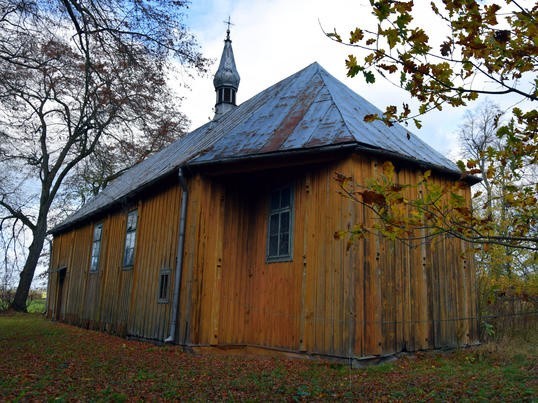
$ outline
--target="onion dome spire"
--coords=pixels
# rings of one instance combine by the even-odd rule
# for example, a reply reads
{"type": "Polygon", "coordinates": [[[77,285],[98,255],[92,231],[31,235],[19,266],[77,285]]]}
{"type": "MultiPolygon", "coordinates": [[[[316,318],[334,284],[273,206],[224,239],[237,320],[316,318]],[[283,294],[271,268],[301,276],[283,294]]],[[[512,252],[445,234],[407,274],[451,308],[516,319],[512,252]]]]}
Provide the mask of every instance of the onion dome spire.
{"type": "Polygon", "coordinates": [[[238,90],[240,79],[236,66],[230,36],[230,19],[228,19],[227,24],[228,24],[227,35],[224,41],[224,47],[218,69],[214,77],[213,83],[216,91],[215,120],[236,106],[236,93],[238,90]]]}

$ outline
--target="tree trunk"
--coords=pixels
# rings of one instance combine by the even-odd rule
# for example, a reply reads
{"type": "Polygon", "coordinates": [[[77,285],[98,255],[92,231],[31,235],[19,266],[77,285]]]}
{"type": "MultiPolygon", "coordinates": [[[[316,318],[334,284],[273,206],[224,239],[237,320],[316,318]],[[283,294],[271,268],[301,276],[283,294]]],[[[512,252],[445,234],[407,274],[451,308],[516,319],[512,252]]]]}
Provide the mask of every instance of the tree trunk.
{"type": "Polygon", "coordinates": [[[30,244],[28,256],[23,269],[20,275],[20,279],[14,299],[11,305],[11,309],[21,312],[26,312],[28,308],[26,304],[34,274],[37,266],[46,237],[47,229],[46,218],[44,222],[41,217],[37,224],[35,231],[33,231],[33,239],[31,244],[30,244]]]}

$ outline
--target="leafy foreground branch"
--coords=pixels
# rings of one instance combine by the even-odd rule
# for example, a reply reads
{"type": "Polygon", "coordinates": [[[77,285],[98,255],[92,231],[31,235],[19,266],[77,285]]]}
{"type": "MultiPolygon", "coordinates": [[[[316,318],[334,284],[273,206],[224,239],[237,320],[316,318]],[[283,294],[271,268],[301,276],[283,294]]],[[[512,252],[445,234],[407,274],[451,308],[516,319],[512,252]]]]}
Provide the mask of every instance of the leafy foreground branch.
{"type": "Polygon", "coordinates": [[[354,77],[361,74],[368,83],[374,83],[377,75],[386,78],[407,91],[414,98],[421,103],[415,114],[405,102],[400,109],[395,105],[388,106],[382,116],[368,115],[367,119],[380,119],[391,125],[394,121],[414,120],[416,125],[421,126],[417,118],[433,109],[442,109],[443,105],[460,107],[484,94],[504,96],[512,95],[535,103],[538,99],[538,81],[532,73],[536,71],[538,48],[535,39],[538,34],[538,5],[523,7],[513,0],[504,0],[490,4],[472,0],[456,1],[452,0],[432,1],[430,11],[421,4],[415,5],[413,1],[370,0],[371,11],[377,22],[377,27],[360,26],[351,31],[347,39],[335,31],[326,35],[333,40],[346,45],[357,51],[361,56],[350,54],[346,62],[349,77],[354,77]],[[427,32],[431,31],[430,26],[417,24],[414,15],[430,12],[422,21],[443,26],[446,38],[430,38],[427,32]]]}
{"type": "Polygon", "coordinates": [[[415,184],[401,184],[397,182],[394,165],[389,160],[382,165],[382,173],[379,177],[371,179],[364,185],[356,184],[352,178],[337,173],[335,179],[340,185],[341,194],[373,212],[376,219],[370,228],[363,222],[346,231],[341,231],[336,234],[337,239],[348,234],[351,241],[363,238],[368,232],[377,231],[389,239],[409,242],[430,239],[443,234],[450,235],[471,243],[500,245],[509,247],[538,251],[538,238],[535,233],[536,221],[536,198],[532,195],[521,202],[520,216],[515,218],[509,232],[499,236],[495,231],[496,227],[495,216],[489,215],[484,217],[474,214],[462,192],[468,186],[462,181],[457,181],[450,185],[441,185],[432,178],[430,169],[424,172],[420,181],[415,184]]]}
{"type": "Polygon", "coordinates": [[[97,332],[46,321],[38,316],[19,314],[14,316],[0,315],[0,348],[4,356],[0,363],[0,400],[140,400],[250,400],[254,401],[281,400],[323,400],[346,399],[371,400],[454,400],[467,399],[530,400],[538,395],[538,381],[536,377],[537,351],[532,341],[508,345],[498,345],[441,353],[420,353],[413,356],[404,356],[394,362],[363,369],[352,369],[348,366],[313,360],[207,354],[201,355],[183,353],[178,347],[160,347],[145,343],[127,340],[97,332]]]}
{"type": "MultiPolygon", "coordinates": [[[[369,24],[365,18],[347,37],[336,32],[326,33],[329,38],[353,50],[345,62],[349,77],[363,76],[367,83],[375,83],[379,76],[404,89],[418,103],[416,111],[405,102],[401,105],[388,105],[383,113],[366,115],[364,121],[382,120],[387,125],[412,121],[420,128],[419,117],[433,110],[442,110],[444,106],[464,107],[482,95],[502,97],[506,104],[515,105],[508,120],[500,122],[505,113],[498,108],[489,109],[483,130],[474,131],[472,125],[465,128],[466,147],[471,149],[468,162],[459,164],[463,176],[481,174],[484,193],[476,192],[473,197],[473,210],[468,200],[462,199],[457,183],[450,187],[438,187],[427,171],[419,184],[403,187],[394,181],[392,168],[386,165],[384,176],[364,185],[363,189],[352,183],[350,178],[339,178],[343,194],[373,211],[378,219],[375,229],[392,239],[424,239],[442,234],[458,237],[472,243],[496,247],[498,254],[510,255],[511,261],[502,262],[504,272],[510,274],[510,265],[516,259],[525,272],[535,272],[537,265],[538,225],[537,221],[538,167],[538,80],[535,73],[538,69],[538,4],[508,0],[495,2],[435,0],[427,7],[412,1],[370,0],[370,9],[376,24],[369,24]],[[429,32],[444,32],[434,37],[429,32]],[[439,26],[440,30],[430,30],[433,25],[439,26]]],[[[360,237],[366,228],[359,226],[351,231],[351,236],[360,237]]],[[[484,262],[491,266],[493,253],[482,253],[484,262]]]]}

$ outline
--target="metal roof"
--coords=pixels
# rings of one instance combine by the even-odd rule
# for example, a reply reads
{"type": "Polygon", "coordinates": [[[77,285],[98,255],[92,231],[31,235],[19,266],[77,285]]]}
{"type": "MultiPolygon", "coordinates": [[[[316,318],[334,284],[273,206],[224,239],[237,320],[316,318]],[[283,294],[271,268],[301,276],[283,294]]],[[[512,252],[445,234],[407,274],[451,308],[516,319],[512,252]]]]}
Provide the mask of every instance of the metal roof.
{"type": "Polygon", "coordinates": [[[296,149],[320,147],[344,143],[353,142],[394,153],[434,166],[460,172],[454,163],[433,149],[402,126],[396,124],[390,128],[380,121],[364,122],[364,116],[368,114],[382,114],[380,110],[332,76],[316,62],[306,68],[267,89],[244,103],[233,111],[233,115],[222,117],[233,125],[232,129],[220,134],[218,139],[198,157],[190,162],[194,164],[209,163],[225,159],[236,159],[248,155],[287,151],[296,149]]]}
{"type": "Polygon", "coordinates": [[[378,121],[367,123],[363,120],[365,114],[383,113],[331,75],[317,63],[313,64],[261,92],[216,120],[203,125],[130,169],[112,182],[98,195],[51,231],[57,232],[110,207],[124,198],[153,183],[182,166],[191,166],[226,162],[303,150],[317,151],[345,144],[356,144],[361,150],[368,149],[416,162],[421,165],[455,173],[460,172],[456,165],[399,124],[389,127],[378,121]]]}

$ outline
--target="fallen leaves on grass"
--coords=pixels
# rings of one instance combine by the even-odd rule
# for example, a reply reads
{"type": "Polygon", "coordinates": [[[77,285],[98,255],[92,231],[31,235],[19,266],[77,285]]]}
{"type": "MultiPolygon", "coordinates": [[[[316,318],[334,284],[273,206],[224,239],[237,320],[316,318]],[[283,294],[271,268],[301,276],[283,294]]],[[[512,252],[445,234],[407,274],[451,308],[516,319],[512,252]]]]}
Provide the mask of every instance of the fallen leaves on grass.
{"type": "Polygon", "coordinates": [[[184,353],[177,346],[157,346],[147,343],[127,340],[102,333],[47,321],[36,315],[1,315],[0,320],[0,350],[4,354],[0,363],[0,400],[142,400],[326,400],[347,399],[370,400],[452,400],[469,399],[530,400],[537,395],[537,355],[535,350],[526,356],[505,357],[502,353],[480,349],[458,350],[446,353],[421,353],[392,362],[362,369],[351,369],[348,365],[332,364],[325,361],[228,355],[199,355],[184,353]]]}

